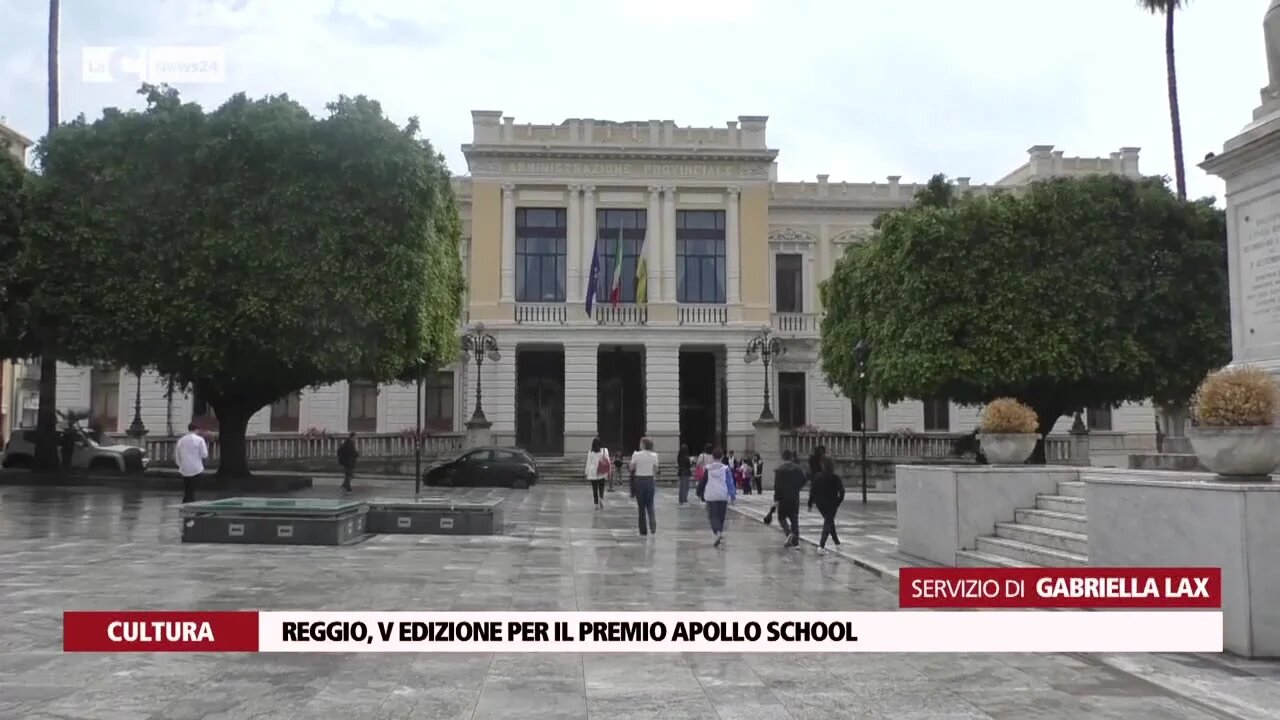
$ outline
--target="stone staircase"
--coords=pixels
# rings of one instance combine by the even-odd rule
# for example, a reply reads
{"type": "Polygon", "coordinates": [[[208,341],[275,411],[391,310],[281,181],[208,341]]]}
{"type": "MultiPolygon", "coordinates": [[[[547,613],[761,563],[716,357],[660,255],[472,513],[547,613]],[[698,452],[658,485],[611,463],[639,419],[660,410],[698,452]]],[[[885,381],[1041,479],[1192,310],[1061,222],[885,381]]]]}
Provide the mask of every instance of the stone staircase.
{"type": "Polygon", "coordinates": [[[1088,565],[1087,522],[1083,482],[1059,482],[1056,494],[1041,494],[1037,496],[1036,507],[1016,510],[1013,522],[996,522],[995,535],[977,538],[976,550],[959,550],[955,564],[960,567],[1067,567],[1088,565]]]}
{"type": "MultiPolygon", "coordinates": [[[[538,465],[540,477],[539,482],[546,485],[556,485],[569,484],[580,485],[585,484],[585,456],[575,455],[569,457],[539,456],[534,458],[538,465]]],[[[674,465],[660,469],[660,475],[657,480],[658,485],[674,485],[677,481],[674,465]]],[[[615,487],[627,487],[628,478],[625,465],[622,478],[615,479],[615,487]]],[[[624,460],[629,460],[629,454],[624,460]]]]}

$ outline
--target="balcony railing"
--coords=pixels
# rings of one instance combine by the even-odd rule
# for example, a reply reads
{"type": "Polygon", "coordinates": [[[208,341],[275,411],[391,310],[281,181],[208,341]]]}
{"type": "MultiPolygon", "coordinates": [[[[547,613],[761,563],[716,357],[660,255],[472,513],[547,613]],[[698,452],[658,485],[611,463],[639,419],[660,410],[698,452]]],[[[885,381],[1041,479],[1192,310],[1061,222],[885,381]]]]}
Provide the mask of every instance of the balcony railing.
{"type": "Polygon", "coordinates": [[[606,304],[596,306],[594,310],[595,321],[602,325],[620,325],[629,326],[646,325],[648,320],[648,309],[646,304],[621,304],[617,306],[606,304]]]}
{"type": "Polygon", "coordinates": [[[567,317],[566,305],[562,303],[518,303],[515,307],[514,316],[515,322],[519,324],[565,324],[567,317]]]}
{"type": "MultiPolygon", "coordinates": [[[[943,460],[953,457],[953,443],[964,435],[956,433],[927,433],[867,432],[867,457],[879,459],[932,459],[943,460]]],[[[859,435],[855,433],[818,432],[812,433],[788,432],[782,434],[782,448],[794,450],[800,457],[808,457],[817,446],[823,446],[828,454],[841,458],[859,457],[860,452],[859,435]]],[[[1072,442],[1070,437],[1050,435],[1046,443],[1046,459],[1049,464],[1077,464],[1072,455],[1072,442]]]]}
{"type": "Polygon", "coordinates": [[[720,304],[682,304],[678,308],[677,318],[680,325],[727,325],[728,317],[727,306],[720,304]]]}
{"type": "Polygon", "coordinates": [[[779,335],[798,337],[816,337],[819,331],[819,316],[813,313],[787,313],[779,312],[771,314],[772,326],[779,335]]]}
{"type": "MultiPolygon", "coordinates": [[[[247,461],[326,459],[336,457],[337,449],[346,437],[342,434],[275,434],[246,437],[247,461]]],[[[415,453],[415,446],[412,432],[356,435],[356,447],[362,458],[413,458],[415,453]]],[[[465,437],[460,433],[441,433],[424,436],[422,452],[424,457],[453,454],[463,448],[465,437]]],[[[172,464],[177,437],[160,436],[145,438],[147,452],[153,463],[172,464]]],[[[220,456],[219,441],[215,436],[209,443],[210,461],[216,461],[220,456]]],[[[112,434],[113,439],[124,435],[112,434]]]]}

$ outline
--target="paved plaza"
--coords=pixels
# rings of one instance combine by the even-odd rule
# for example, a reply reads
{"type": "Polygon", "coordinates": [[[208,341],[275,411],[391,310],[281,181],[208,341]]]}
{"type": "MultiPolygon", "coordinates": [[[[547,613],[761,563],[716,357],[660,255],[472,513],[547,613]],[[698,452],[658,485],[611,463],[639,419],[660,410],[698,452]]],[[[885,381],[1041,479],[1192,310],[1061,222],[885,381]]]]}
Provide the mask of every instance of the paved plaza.
{"type": "MultiPolygon", "coordinates": [[[[378,719],[604,718],[610,720],[769,720],[825,718],[965,719],[1106,718],[1219,719],[1277,717],[1280,700],[1280,665],[1215,656],[681,654],[677,655],[527,655],[327,654],[305,655],[62,654],[60,612],[65,609],[473,610],[882,610],[896,608],[896,581],[839,556],[816,557],[812,547],[785,552],[778,532],[741,513],[731,514],[727,548],[713,549],[700,503],[679,508],[668,490],[659,491],[657,539],[641,540],[625,493],[614,493],[604,512],[594,511],[586,486],[491,492],[507,496],[508,534],[499,537],[383,536],[346,548],[180,544],[176,496],[113,490],[0,487],[0,718],[113,720],[378,719]]],[[[380,483],[358,489],[357,497],[407,495],[406,484],[380,483]]],[[[327,482],[303,494],[331,498],[337,481],[327,482]]],[[[880,505],[875,527],[892,529],[892,513],[880,505]]]]}

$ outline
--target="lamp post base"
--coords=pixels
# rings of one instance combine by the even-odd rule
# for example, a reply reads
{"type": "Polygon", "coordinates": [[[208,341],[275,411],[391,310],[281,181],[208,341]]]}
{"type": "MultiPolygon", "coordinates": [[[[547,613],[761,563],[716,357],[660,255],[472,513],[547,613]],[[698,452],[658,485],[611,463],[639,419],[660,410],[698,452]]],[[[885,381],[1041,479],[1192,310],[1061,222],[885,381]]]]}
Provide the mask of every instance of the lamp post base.
{"type": "Polygon", "coordinates": [[[493,444],[492,427],[492,423],[482,416],[473,416],[473,418],[466,423],[466,444],[469,448],[489,446],[493,444]]]}
{"type": "Polygon", "coordinates": [[[772,417],[767,418],[762,417],[753,423],[755,429],[754,438],[754,452],[759,454],[766,470],[761,480],[762,488],[773,488],[771,469],[776,469],[782,462],[781,453],[782,455],[780,428],[779,423],[772,417]]]}

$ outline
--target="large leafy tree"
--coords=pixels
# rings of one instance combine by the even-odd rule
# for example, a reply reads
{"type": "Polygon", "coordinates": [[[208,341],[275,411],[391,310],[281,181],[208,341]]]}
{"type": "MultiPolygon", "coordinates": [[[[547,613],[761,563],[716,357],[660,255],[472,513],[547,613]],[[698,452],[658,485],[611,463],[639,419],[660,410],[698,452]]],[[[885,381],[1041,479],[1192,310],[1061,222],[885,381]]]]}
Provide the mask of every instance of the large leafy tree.
{"type": "Polygon", "coordinates": [[[10,153],[4,141],[0,139],[0,359],[29,356],[32,352],[25,322],[26,277],[20,272],[19,263],[24,245],[23,224],[28,209],[29,187],[28,172],[10,153]]]}
{"type": "Polygon", "coordinates": [[[1163,15],[1165,23],[1165,53],[1167,89],[1173,146],[1175,170],[1175,185],[1178,198],[1186,199],[1186,183],[1175,57],[1175,14],[1191,0],[1136,0],[1140,7],[1155,15],[1163,15]]]}
{"type": "Polygon", "coordinates": [[[39,150],[49,202],[62,208],[34,263],[50,271],[58,262],[80,301],[91,305],[68,336],[68,354],[136,367],[151,367],[207,400],[220,421],[221,476],[247,475],[244,439],[248,419],[265,405],[304,387],[357,378],[381,381],[400,378],[419,364],[436,365],[457,355],[456,328],[463,288],[458,250],[460,223],[444,160],[418,133],[416,120],[402,129],[383,116],[379,103],[360,97],[338,99],[319,120],[285,95],[254,100],[239,94],[209,113],[166,88],[143,87],[148,107],[139,113],[108,109],[96,123],[79,119],[51,133],[39,150]]]}
{"type": "Polygon", "coordinates": [[[917,206],[887,214],[867,244],[849,249],[823,287],[822,360],[831,380],[848,397],[859,391],[852,349],[858,339],[868,339],[873,347],[868,372],[871,393],[883,401],[941,396],[963,404],[979,404],[1001,396],[1017,397],[1037,410],[1040,433],[1047,433],[1062,415],[1081,409],[1151,398],[1160,403],[1185,400],[1205,373],[1228,359],[1225,221],[1210,201],[1192,203],[1176,199],[1159,180],[1096,176],[1037,182],[1024,192],[956,198],[941,206],[917,206]]]}

